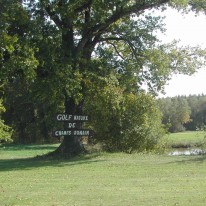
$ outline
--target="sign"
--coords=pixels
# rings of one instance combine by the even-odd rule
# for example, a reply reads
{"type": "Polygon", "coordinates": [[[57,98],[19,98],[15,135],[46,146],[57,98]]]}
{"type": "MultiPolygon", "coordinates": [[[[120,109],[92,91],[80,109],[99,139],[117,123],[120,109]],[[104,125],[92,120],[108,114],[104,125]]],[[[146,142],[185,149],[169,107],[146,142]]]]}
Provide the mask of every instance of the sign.
{"type": "MultiPolygon", "coordinates": [[[[61,113],[58,114],[57,113],[55,119],[60,122],[67,122],[68,124],[67,128],[65,127],[66,125],[64,124],[64,128],[66,129],[60,129],[53,132],[53,136],[57,137],[66,136],[74,136],[83,137],[87,137],[87,141],[88,139],[88,137],[93,135],[93,131],[88,129],[80,129],[77,127],[81,126],[81,122],[88,121],[89,119],[90,118],[86,115],[76,115],[61,113]]],[[[86,144],[86,141],[85,142],[86,144]]]]}
{"type": "Polygon", "coordinates": [[[62,113],[56,115],[56,120],[59,121],[67,121],[71,122],[76,121],[88,121],[89,119],[90,118],[86,115],[74,115],[62,113]]]}
{"type": "Polygon", "coordinates": [[[76,123],[74,122],[69,122],[68,124],[68,128],[72,128],[70,129],[74,128],[72,129],[76,128],[76,123]]]}
{"type": "Polygon", "coordinates": [[[53,132],[53,134],[55,137],[64,136],[91,136],[93,132],[91,131],[93,130],[83,129],[73,129],[71,130],[57,130],[53,132]]]}

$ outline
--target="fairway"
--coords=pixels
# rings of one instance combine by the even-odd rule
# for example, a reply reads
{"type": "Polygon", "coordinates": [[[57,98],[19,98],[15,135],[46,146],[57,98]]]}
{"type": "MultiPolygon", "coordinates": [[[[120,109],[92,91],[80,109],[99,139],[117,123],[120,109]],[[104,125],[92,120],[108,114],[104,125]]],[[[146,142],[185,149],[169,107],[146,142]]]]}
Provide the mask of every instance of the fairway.
{"type": "Polygon", "coordinates": [[[167,206],[174,205],[191,206],[206,205],[206,180],[206,156],[174,156],[146,154],[132,154],[116,153],[110,154],[106,153],[92,154],[68,160],[50,160],[34,159],[31,157],[54,150],[57,145],[49,145],[41,146],[36,145],[34,146],[20,146],[6,147],[0,146],[0,205],[3,206],[97,206],[145,206],[163,205],[167,206]]]}

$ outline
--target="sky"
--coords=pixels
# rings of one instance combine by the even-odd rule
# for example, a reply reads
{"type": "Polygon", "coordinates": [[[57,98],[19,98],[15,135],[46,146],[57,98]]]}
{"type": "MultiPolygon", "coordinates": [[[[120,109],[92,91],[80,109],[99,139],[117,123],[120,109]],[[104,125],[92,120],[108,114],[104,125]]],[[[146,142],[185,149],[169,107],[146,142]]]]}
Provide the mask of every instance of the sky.
{"type": "MultiPolygon", "coordinates": [[[[163,36],[162,39],[165,42],[170,42],[175,39],[180,40],[182,45],[186,45],[195,46],[199,45],[203,48],[206,48],[206,15],[202,14],[195,17],[195,13],[184,14],[184,15],[174,10],[170,9],[164,13],[166,17],[165,21],[167,32],[166,30],[166,35],[163,36]]],[[[165,87],[165,95],[160,94],[160,97],[164,97],[168,96],[171,97],[181,95],[206,94],[206,67],[201,69],[196,73],[191,76],[185,75],[174,75],[165,87]]]]}

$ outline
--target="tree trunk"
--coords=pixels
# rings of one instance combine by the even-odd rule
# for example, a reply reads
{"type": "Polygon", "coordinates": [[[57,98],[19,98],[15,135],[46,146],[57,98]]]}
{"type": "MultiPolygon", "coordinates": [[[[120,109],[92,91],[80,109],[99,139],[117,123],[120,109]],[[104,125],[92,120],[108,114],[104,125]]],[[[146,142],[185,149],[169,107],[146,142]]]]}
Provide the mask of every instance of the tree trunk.
{"type": "MultiPolygon", "coordinates": [[[[73,25],[68,22],[68,28],[62,34],[62,50],[63,52],[62,57],[63,57],[62,61],[71,65],[72,65],[73,71],[75,71],[77,59],[76,58],[77,55],[76,50],[74,44],[74,34],[72,26],[73,25]]],[[[61,144],[57,149],[55,152],[58,156],[58,154],[65,156],[74,156],[79,154],[83,152],[84,151],[84,147],[81,143],[81,137],[79,136],[65,136],[62,143],[61,144]]],[[[82,115],[83,101],[77,104],[74,98],[69,96],[68,95],[66,91],[65,92],[65,112],[66,114],[77,115],[82,115]]],[[[76,129],[81,129],[82,127],[82,122],[78,123],[77,121],[76,125],[76,129]]],[[[68,123],[64,123],[64,130],[68,129],[68,123]]]]}
{"type": "MultiPolygon", "coordinates": [[[[67,156],[71,157],[80,154],[85,151],[83,146],[81,142],[81,137],[79,136],[65,136],[62,142],[55,152],[55,154],[60,155],[67,156]]],[[[66,94],[65,97],[65,113],[75,115],[73,114],[82,115],[82,112],[83,102],[76,104],[74,99],[69,97],[66,94]]],[[[77,121],[76,125],[76,129],[81,129],[82,127],[82,123],[80,122],[79,124],[77,121]]],[[[68,123],[65,123],[64,128],[67,129],[68,129],[68,123]]]]}

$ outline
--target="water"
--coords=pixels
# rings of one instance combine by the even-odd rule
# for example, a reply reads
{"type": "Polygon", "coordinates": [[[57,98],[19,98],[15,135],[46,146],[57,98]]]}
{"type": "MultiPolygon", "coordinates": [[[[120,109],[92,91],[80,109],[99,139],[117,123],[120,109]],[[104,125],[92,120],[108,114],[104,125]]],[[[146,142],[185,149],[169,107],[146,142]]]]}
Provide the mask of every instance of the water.
{"type": "Polygon", "coordinates": [[[174,156],[181,156],[186,155],[184,156],[198,155],[202,155],[206,154],[206,150],[198,149],[200,148],[197,148],[193,149],[180,149],[170,152],[169,155],[174,156]]]}

